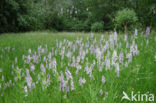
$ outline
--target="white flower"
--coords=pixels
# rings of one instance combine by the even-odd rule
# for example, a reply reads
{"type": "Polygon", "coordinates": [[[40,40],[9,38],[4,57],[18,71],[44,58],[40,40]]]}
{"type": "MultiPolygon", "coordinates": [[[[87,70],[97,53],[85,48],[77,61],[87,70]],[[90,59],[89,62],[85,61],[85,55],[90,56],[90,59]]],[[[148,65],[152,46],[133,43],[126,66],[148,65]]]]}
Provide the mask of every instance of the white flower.
{"type": "Polygon", "coordinates": [[[24,86],[25,97],[26,96],[28,96],[28,91],[27,86],[24,86]]]}

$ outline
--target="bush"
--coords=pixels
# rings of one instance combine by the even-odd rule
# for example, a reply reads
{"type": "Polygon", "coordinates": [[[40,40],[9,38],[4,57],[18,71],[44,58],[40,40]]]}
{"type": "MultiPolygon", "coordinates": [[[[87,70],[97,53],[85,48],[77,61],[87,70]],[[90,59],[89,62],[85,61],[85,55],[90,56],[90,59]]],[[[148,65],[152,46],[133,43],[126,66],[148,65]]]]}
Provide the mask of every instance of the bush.
{"type": "Polygon", "coordinates": [[[43,23],[42,25],[39,20],[37,20],[39,19],[31,16],[25,15],[24,16],[20,16],[18,19],[19,32],[20,31],[32,31],[39,30],[43,27],[43,23]]]}
{"type": "Polygon", "coordinates": [[[91,27],[91,31],[95,32],[99,32],[103,31],[103,23],[99,22],[96,22],[92,24],[91,27]]]}
{"type": "Polygon", "coordinates": [[[113,21],[114,21],[115,27],[120,28],[120,29],[124,27],[125,30],[127,31],[128,28],[132,28],[132,26],[134,26],[137,22],[138,19],[135,12],[133,11],[135,10],[128,9],[124,9],[122,10],[117,12],[117,13],[113,21]]]}

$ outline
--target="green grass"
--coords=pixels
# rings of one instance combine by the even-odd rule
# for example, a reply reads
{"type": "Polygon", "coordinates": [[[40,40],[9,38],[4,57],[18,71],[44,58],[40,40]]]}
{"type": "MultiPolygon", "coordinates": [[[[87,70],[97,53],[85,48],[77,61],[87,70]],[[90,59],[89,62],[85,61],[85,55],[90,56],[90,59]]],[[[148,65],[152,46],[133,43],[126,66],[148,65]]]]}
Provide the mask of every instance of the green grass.
{"type": "MultiPolygon", "coordinates": [[[[86,60],[80,64],[82,68],[77,76],[75,73],[75,69],[67,66],[69,61],[66,56],[62,62],[65,66],[61,67],[61,61],[60,56],[54,56],[57,61],[57,73],[55,76],[52,72],[52,70],[42,75],[41,80],[43,80],[46,78],[46,74],[50,73],[51,77],[50,80],[50,84],[47,89],[42,89],[42,83],[40,83],[28,93],[28,96],[23,96],[25,95],[24,90],[21,86],[26,86],[25,78],[18,74],[17,65],[23,74],[26,68],[30,69],[28,65],[23,63],[22,56],[24,55],[28,55],[28,50],[31,49],[32,53],[37,52],[38,45],[42,45],[43,49],[47,44],[48,52],[50,52],[53,46],[54,50],[59,50],[56,47],[56,40],[60,41],[64,41],[64,39],[68,40],[74,43],[78,38],[82,38],[84,43],[88,43],[87,39],[90,35],[90,33],[76,33],[60,32],[56,33],[46,32],[40,32],[20,33],[10,34],[12,33],[4,34],[0,35],[0,68],[3,70],[0,73],[0,94],[4,96],[0,96],[0,102],[3,103],[121,103],[131,103],[132,101],[125,100],[121,101],[123,94],[122,92],[124,91],[130,96],[132,90],[136,93],[140,92],[140,94],[144,94],[148,92],[153,93],[151,94],[156,94],[156,62],[154,57],[156,54],[156,42],[154,39],[156,35],[156,32],[153,31],[148,38],[146,38],[140,34],[138,34],[138,38],[135,41],[138,46],[139,51],[139,55],[132,58],[132,62],[126,67],[120,64],[120,74],[119,78],[117,77],[114,66],[107,70],[103,66],[103,71],[99,73],[99,67],[96,62],[93,72],[93,78],[89,78],[89,77],[84,71],[86,64],[86,60]],[[60,75],[60,71],[65,71],[66,65],[71,73],[74,81],[74,85],[76,89],[68,93],[60,91],[59,86],[59,80],[58,76],[60,75]],[[86,83],[83,85],[83,89],[79,84],[79,77],[82,77],[86,79],[86,83]],[[15,86],[10,86],[4,89],[5,84],[11,79],[15,86]],[[104,75],[106,79],[106,83],[102,85],[101,78],[102,75],[104,75]],[[18,77],[18,81],[16,83],[14,79],[16,77],[18,77]],[[102,96],[100,93],[101,88],[104,93],[102,96]],[[16,56],[18,61],[16,65],[15,63],[16,56]],[[149,41],[148,45],[145,44],[148,39],[149,41]],[[7,47],[11,48],[8,53],[7,47]],[[2,81],[2,74],[4,77],[4,81],[2,81]],[[105,96],[105,92],[108,93],[108,96],[105,96]],[[12,68],[12,63],[16,66],[12,68]],[[11,74],[13,70],[14,74],[11,74]],[[12,49],[15,48],[15,50],[12,49]]],[[[122,46],[119,48],[115,47],[119,56],[121,49],[124,53],[126,51],[124,40],[124,35],[120,34],[118,36],[118,42],[122,42],[122,46]]],[[[37,74],[40,73],[40,64],[42,61],[38,64],[35,64],[35,74],[30,73],[34,81],[37,80],[37,74]]],[[[105,40],[109,39],[108,33],[102,33],[104,34],[96,34],[94,35],[97,41],[101,40],[101,35],[104,35],[105,40]]],[[[93,60],[97,61],[95,55],[88,53],[86,57],[87,57],[91,66],[93,60]]],[[[129,43],[132,43],[131,36],[130,34],[128,38],[129,43]]],[[[72,55],[78,56],[78,51],[76,50],[72,55]]],[[[114,50],[110,50],[111,56],[114,50]]],[[[97,45],[98,46],[101,44],[98,41],[97,45]]],[[[49,55],[45,54],[41,57],[49,55]]],[[[144,101],[140,103],[147,103],[144,101]]],[[[62,44],[66,46],[68,44],[62,44]]]]}

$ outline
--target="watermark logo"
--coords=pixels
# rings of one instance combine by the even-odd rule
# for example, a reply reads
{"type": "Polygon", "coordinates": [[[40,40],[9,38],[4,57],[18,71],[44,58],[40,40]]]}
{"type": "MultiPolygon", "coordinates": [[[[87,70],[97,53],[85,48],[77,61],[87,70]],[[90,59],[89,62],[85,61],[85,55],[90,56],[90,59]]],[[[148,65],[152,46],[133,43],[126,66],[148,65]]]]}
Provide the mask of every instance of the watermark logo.
{"type": "Polygon", "coordinates": [[[140,92],[134,93],[132,90],[131,95],[129,95],[124,91],[123,90],[123,95],[122,100],[126,99],[124,100],[135,101],[148,101],[148,102],[152,101],[150,102],[154,101],[154,94],[149,93],[149,92],[142,94],[140,92]]]}

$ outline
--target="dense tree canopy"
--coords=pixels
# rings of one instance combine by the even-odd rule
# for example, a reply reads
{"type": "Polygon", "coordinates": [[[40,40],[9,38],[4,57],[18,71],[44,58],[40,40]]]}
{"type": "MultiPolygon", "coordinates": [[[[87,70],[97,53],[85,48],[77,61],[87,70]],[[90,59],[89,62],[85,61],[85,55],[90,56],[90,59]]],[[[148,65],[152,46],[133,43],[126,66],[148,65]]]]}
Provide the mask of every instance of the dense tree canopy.
{"type": "Polygon", "coordinates": [[[115,18],[117,11],[127,8],[135,11],[138,21],[143,27],[148,26],[156,26],[156,1],[154,0],[0,0],[0,32],[21,32],[28,31],[45,30],[49,29],[50,30],[55,30],[53,29],[60,31],[64,30],[71,31],[90,31],[91,27],[94,23],[99,22],[103,25],[103,30],[112,30],[115,26],[113,22],[113,18],[115,18]]]}

